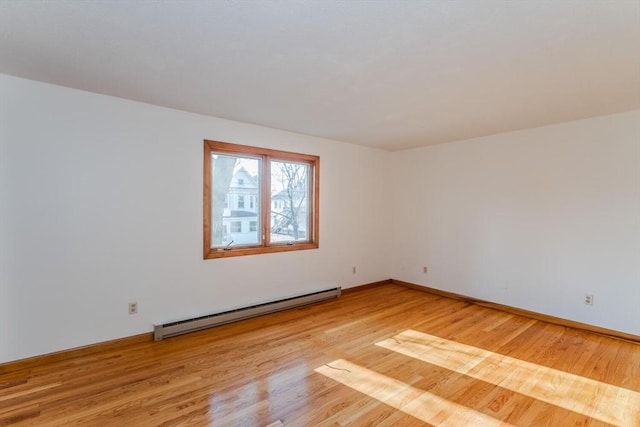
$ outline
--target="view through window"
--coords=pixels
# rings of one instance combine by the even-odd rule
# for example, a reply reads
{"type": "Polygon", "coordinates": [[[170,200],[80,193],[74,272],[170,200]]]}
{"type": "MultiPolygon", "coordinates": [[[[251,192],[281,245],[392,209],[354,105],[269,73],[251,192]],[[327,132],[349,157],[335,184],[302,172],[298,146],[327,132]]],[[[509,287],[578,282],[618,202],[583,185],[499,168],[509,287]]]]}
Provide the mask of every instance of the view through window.
{"type": "Polygon", "coordinates": [[[205,141],[204,202],[204,258],[212,258],[317,248],[318,242],[319,157],[315,156],[239,145],[213,141],[205,141]]]}

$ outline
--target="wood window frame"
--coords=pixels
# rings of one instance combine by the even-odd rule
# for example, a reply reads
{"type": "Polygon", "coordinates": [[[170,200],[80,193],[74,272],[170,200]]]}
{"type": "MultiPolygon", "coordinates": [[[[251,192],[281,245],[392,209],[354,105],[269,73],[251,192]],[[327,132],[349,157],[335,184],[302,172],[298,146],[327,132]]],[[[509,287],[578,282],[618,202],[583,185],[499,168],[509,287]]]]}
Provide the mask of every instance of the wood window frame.
{"type": "Polygon", "coordinates": [[[264,148],[204,139],[203,210],[203,251],[204,259],[213,259],[240,256],[314,249],[319,248],[319,178],[320,160],[319,156],[264,148]],[[212,214],[212,166],[211,158],[213,153],[222,153],[232,155],[256,157],[262,159],[262,164],[260,180],[260,195],[256,201],[260,208],[260,223],[262,239],[257,245],[245,245],[226,249],[211,246],[212,214]],[[270,166],[272,160],[279,161],[302,163],[309,165],[309,221],[307,225],[307,231],[306,240],[286,242],[270,242],[271,212],[271,177],[270,166]]]}

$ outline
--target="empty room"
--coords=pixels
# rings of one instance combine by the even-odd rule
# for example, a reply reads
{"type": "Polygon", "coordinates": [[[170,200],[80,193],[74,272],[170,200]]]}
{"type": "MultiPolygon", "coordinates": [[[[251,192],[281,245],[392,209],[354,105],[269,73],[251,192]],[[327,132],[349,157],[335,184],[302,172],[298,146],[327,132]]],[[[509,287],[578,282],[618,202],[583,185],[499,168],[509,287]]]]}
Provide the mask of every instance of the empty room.
{"type": "Polygon", "coordinates": [[[350,0],[163,0],[0,0],[0,426],[621,426],[640,426],[640,0],[350,0]]]}

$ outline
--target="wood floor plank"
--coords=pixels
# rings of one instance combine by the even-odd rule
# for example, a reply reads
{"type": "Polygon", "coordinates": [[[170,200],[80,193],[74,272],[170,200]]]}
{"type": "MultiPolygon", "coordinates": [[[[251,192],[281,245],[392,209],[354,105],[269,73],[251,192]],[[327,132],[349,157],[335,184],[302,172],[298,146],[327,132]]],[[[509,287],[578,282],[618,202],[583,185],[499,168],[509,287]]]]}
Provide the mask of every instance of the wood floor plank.
{"type": "Polygon", "coordinates": [[[44,364],[27,363],[17,370],[0,373],[0,426],[164,426],[309,426],[540,425],[601,425],[640,426],[640,345],[545,322],[399,286],[388,284],[346,294],[335,300],[156,342],[125,340],[122,346],[110,345],[103,352],[84,351],[69,359],[57,357],[44,364]],[[415,354],[404,351],[403,337],[413,337],[415,354]]]}

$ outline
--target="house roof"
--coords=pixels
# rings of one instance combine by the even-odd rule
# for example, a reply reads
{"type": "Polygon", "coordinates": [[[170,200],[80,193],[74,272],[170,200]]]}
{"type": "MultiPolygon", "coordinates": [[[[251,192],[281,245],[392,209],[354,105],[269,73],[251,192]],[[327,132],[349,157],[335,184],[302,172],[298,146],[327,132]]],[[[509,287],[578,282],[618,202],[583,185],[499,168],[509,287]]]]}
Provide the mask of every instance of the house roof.
{"type": "Polygon", "coordinates": [[[239,188],[241,188],[248,187],[247,183],[252,185],[250,186],[257,187],[257,182],[255,177],[250,174],[244,166],[241,166],[238,170],[234,172],[234,176],[233,174],[234,179],[245,179],[248,181],[239,188]]]}
{"type": "Polygon", "coordinates": [[[0,72],[12,75],[218,117],[391,150],[427,145],[636,109],[640,108],[640,1],[628,0],[528,0],[334,1],[211,1],[189,0],[147,1],[1,0],[0,9],[0,72]]]}
{"type": "Polygon", "coordinates": [[[247,211],[241,210],[231,210],[230,213],[229,217],[233,218],[248,217],[256,217],[258,213],[254,212],[247,211]]]}

